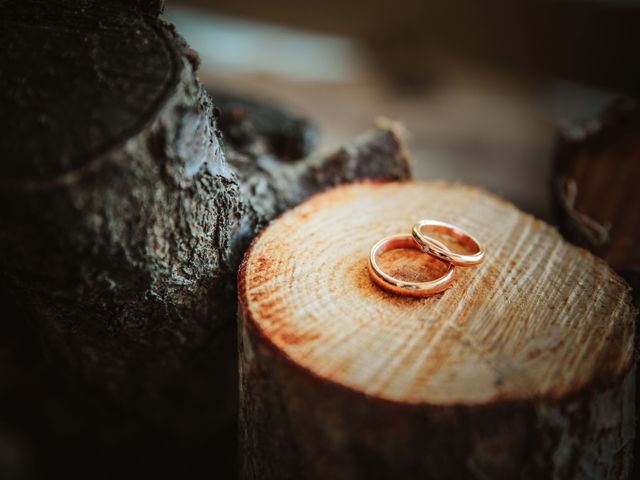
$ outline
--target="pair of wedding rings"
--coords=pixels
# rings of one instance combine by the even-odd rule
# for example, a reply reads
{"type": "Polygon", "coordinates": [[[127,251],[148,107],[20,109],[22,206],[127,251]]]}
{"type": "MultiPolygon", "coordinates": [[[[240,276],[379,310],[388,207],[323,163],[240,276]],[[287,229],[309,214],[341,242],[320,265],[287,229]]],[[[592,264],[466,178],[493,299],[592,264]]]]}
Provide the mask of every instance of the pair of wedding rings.
{"type": "Polygon", "coordinates": [[[421,220],[413,226],[411,234],[392,235],[381,240],[372,247],[369,258],[369,272],[372,279],[378,286],[392,293],[417,297],[422,297],[431,295],[441,292],[450,286],[454,276],[455,267],[470,267],[483,262],[484,252],[477,240],[465,231],[457,227],[446,223],[433,220],[421,220]],[[385,252],[404,248],[410,248],[417,249],[447,264],[447,270],[443,275],[431,281],[415,282],[398,279],[386,273],[380,268],[378,260],[385,252]],[[438,240],[429,236],[429,232],[440,233],[453,238],[470,252],[464,254],[451,251],[447,246],[438,240]]]}

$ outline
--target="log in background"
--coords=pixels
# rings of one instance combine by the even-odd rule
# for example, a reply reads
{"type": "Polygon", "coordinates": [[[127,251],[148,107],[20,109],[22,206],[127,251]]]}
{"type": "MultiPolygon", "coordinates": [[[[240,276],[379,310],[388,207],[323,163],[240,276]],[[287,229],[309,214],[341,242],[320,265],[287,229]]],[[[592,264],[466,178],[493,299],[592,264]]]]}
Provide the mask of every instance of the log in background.
{"type": "MultiPolygon", "coordinates": [[[[622,98],[612,104],[598,117],[583,123],[567,125],[558,132],[552,188],[556,220],[564,236],[571,241],[588,249],[604,259],[631,285],[636,306],[640,305],[640,225],[638,218],[640,203],[637,187],[640,181],[640,109],[636,99],[622,98]]],[[[636,459],[632,478],[640,477],[640,463],[636,459]]],[[[636,441],[634,459],[640,458],[640,442],[636,441]]],[[[636,378],[636,398],[640,397],[640,380],[636,378]]],[[[636,439],[640,437],[640,421],[636,418],[636,439]]]]}
{"type": "Polygon", "coordinates": [[[170,25],[157,19],[161,2],[4,1],[0,3],[0,70],[1,147],[5,167],[0,184],[0,257],[2,293],[7,321],[2,321],[2,396],[0,476],[8,478],[49,478],[53,475],[99,478],[142,475],[172,477],[203,472],[231,473],[235,467],[237,380],[235,344],[235,278],[237,265],[248,242],[273,216],[315,192],[332,185],[364,177],[400,179],[409,176],[408,159],[395,132],[382,127],[329,155],[305,157],[313,149],[313,127],[278,109],[226,99],[231,105],[220,112],[194,75],[199,60],[170,25]]]}

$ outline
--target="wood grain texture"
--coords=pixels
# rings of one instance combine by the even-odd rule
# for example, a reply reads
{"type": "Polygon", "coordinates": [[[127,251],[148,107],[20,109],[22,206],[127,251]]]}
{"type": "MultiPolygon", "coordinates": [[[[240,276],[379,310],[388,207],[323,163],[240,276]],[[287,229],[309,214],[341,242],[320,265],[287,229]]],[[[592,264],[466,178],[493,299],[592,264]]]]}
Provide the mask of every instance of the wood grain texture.
{"type": "MultiPolygon", "coordinates": [[[[243,472],[244,478],[257,478],[264,467],[274,478],[291,471],[314,478],[361,478],[370,467],[382,478],[421,473],[426,478],[579,478],[590,474],[602,478],[624,478],[629,469],[634,417],[633,405],[634,311],[628,286],[603,261],[565,242],[555,230],[494,196],[470,187],[424,183],[365,183],[336,189],[315,197],[282,216],[261,234],[246,256],[239,278],[242,322],[241,363],[241,439],[248,453],[243,472]],[[372,244],[385,235],[407,231],[416,220],[426,217],[454,223],[473,233],[487,249],[486,262],[473,269],[459,269],[455,285],[444,293],[423,300],[390,295],[374,286],[367,275],[367,254],[372,244]],[[278,442],[294,445],[291,456],[277,451],[278,442]],[[275,429],[281,433],[271,443],[266,441],[265,432],[275,429]]],[[[391,259],[390,264],[410,276],[416,276],[416,268],[432,269],[413,252],[414,263],[391,259]]]]}
{"type": "Polygon", "coordinates": [[[3,46],[0,61],[4,73],[0,79],[0,107],[5,114],[0,118],[0,126],[4,133],[0,141],[0,150],[4,153],[2,180],[46,179],[81,168],[118,142],[123,142],[150,121],[178,85],[182,68],[181,53],[174,47],[179,37],[155,18],[164,3],[158,0],[92,2],[88,0],[75,2],[30,0],[21,1],[3,0],[0,4],[1,17],[0,40],[3,46]],[[28,131],[33,141],[17,142],[28,131]]]}

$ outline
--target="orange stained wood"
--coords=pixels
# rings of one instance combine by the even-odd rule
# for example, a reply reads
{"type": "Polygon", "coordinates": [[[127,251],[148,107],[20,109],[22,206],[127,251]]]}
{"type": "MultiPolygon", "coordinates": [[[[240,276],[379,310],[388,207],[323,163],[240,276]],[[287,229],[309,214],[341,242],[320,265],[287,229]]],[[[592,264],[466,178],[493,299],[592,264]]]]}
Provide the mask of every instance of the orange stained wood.
{"type": "MultiPolygon", "coordinates": [[[[604,262],[564,241],[556,230],[495,196],[473,188],[445,183],[402,183],[361,183],[330,190],[286,213],[265,230],[246,255],[240,279],[240,295],[247,321],[292,362],[324,379],[379,398],[413,404],[468,405],[546,397],[557,400],[587,387],[615,381],[627,372],[634,359],[634,315],[629,288],[604,262]],[[397,296],[377,288],[367,276],[368,251],[378,239],[391,234],[409,232],[413,224],[424,217],[456,224],[476,237],[487,251],[485,262],[474,268],[458,268],[454,286],[440,294],[423,299],[397,296]]],[[[395,274],[420,281],[437,276],[441,266],[416,250],[399,250],[384,254],[381,263],[395,274]]]]}

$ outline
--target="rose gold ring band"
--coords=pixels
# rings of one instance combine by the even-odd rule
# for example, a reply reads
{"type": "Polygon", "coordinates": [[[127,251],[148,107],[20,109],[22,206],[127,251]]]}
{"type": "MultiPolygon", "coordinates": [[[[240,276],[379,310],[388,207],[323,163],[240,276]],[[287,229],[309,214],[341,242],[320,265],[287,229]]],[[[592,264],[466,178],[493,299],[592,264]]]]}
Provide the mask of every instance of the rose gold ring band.
{"type": "MultiPolygon", "coordinates": [[[[432,281],[420,282],[413,282],[400,280],[384,272],[380,267],[378,263],[378,257],[391,250],[403,248],[411,248],[422,250],[410,234],[401,234],[387,237],[377,242],[372,248],[370,252],[369,263],[369,272],[372,279],[378,286],[392,293],[417,297],[422,297],[431,295],[441,292],[450,286],[451,280],[453,279],[455,267],[450,263],[446,262],[448,266],[447,270],[444,275],[432,281]]],[[[433,244],[443,249],[447,249],[443,244],[434,239],[429,239],[433,244]]]]}
{"type": "Polygon", "coordinates": [[[484,252],[479,243],[476,239],[462,229],[447,223],[438,221],[425,219],[418,222],[412,227],[412,236],[414,241],[421,250],[439,259],[450,263],[457,266],[466,267],[477,265],[483,261],[484,257],[484,252]],[[443,233],[454,238],[475,253],[467,254],[462,254],[454,252],[435,239],[425,235],[424,231],[438,232],[443,233]]]}

